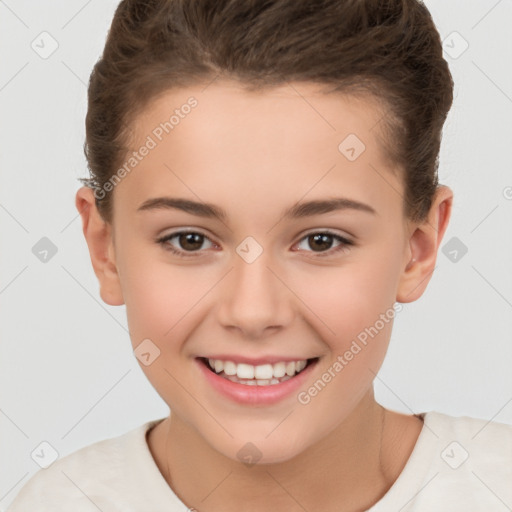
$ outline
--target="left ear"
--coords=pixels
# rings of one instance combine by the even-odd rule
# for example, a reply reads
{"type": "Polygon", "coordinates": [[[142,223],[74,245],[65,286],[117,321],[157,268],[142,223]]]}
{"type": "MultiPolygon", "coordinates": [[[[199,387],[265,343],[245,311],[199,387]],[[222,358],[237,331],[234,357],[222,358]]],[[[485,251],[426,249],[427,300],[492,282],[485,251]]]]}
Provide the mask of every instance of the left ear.
{"type": "Polygon", "coordinates": [[[398,287],[396,301],[403,303],[413,302],[421,297],[429,282],[435,266],[439,246],[448,225],[451,214],[453,198],[453,191],[445,185],[440,185],[437,190],[427,217],[425,221],[419,224],[413,225],[413,232],[409,240],[409,251],[411,256],[402,273],[398,287]]]}

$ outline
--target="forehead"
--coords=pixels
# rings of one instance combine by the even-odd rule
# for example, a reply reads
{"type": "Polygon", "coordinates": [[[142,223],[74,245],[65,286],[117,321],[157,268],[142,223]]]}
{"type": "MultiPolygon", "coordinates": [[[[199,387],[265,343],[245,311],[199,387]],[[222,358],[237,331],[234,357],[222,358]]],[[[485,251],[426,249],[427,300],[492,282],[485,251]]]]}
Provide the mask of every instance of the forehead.
{"type": "Polygon", "coordinates": [[[373,97],[356,97],[337,93],[325,94],[319,84],[293,83],[259,91],[248,91],[231,82],[215,82],[209,85],[200,85],[168,91],[152,102],[134,121],[130,151],[137,151],[144,145],[152,147],[118,188],[126,188],[133,200],[140,203],[148,198],[170,194],[213,202],[255,202],[262,207],[297,201],[306,194],[311,199],[328,195],[340,195],[385,207],[401,208],[401,182],[389,166],[380,136],[379,122],[385,113],[373,97]]]}

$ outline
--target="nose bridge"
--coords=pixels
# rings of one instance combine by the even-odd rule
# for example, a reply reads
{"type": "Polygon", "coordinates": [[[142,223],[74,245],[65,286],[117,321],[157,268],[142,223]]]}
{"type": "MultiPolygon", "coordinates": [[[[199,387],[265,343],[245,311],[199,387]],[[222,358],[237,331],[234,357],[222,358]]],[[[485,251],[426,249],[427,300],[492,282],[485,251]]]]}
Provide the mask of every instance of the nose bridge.
{"type": "Polygon", "coordinates": [[[220,320],[225,327],[237,327],[248,337],[259,337],[267,327],[283,327],[291,320],[291,305],[286,288],[283,284],[275,275],[274,264],[271,257],[271,251],[259,250],[250,239],[247,244],[241,243],[234,258],[234,266],[225,295],[221,297],[220,320]]]}

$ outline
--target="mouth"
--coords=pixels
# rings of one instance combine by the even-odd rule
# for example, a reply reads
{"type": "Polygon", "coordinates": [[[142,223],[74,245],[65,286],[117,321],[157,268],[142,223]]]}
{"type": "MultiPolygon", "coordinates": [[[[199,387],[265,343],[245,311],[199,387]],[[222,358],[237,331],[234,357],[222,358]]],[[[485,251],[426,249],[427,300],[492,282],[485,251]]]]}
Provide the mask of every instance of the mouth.
{"type": "Polygon", "coordinates": [[[292,361],[282,361],[257,365],[253,365],[244,363],[236,363],[229,360],[213,359],[199,356],[198,360],[211,372],[222,378],[238,384],[261,387],[268,386],[274,386],[295,378],[318,361],[319,357],[292,361]]]}

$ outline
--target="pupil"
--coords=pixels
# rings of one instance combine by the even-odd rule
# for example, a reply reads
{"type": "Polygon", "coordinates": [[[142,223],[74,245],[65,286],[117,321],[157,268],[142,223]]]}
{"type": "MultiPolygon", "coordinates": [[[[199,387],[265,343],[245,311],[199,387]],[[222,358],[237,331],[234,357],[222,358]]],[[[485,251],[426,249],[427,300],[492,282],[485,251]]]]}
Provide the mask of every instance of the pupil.
{"type": "Polygon", "coordinates": [[[332,235],[326,234],[317,234],[315,235],[310,235],[309,239],[314,241],[313,245],[312,246],[310,242],[310,246],[314,249],[315,249],[315,244],[319,244],[321,250],[322,249],[329,249],[332,243],[332,235]]]}
{"type": "Polygon", "coordinates": [[[180,236],[180,244],[184,249],[195,250],[201,247],[202,243],[202,235],[195,233],[186,233],[181,235],[180,236]]]}

